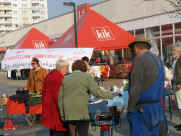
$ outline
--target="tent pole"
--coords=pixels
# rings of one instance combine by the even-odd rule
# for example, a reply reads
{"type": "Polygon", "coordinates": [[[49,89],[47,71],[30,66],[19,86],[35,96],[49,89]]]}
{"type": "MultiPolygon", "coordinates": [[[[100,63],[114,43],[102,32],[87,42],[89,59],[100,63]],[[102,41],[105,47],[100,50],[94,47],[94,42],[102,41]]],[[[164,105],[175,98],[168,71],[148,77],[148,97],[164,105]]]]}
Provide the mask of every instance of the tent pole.
{"type": "Polygon", "coordinates": [[[75,48],[78,48],[78,44],[77,31],[77,26],[76,13],[76,5],[74,3],[73,7],[74,13],[74,25],[75,39],[75,48]]]}

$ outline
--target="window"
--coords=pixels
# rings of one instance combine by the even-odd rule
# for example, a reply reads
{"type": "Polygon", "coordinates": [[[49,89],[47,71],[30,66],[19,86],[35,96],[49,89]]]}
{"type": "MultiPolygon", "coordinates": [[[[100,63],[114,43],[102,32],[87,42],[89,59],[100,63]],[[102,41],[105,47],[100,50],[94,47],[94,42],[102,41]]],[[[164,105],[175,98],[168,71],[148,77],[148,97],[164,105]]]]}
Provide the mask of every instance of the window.
{"type": "Polygon", "coordinates": [[[17,7],[17,4],[13,4],[13,7],[17,7]]]}
{"type": "Polygon", "coordinates": [[[40,19],[40,16],[33,16],[32,18],[36,20],[36,19],[40,19]]]}
{"type": "Polygon", "coordinates": [[[26,10],[22,10],[22,14],[28,14],[28,11],[26,10]]]}
{"type": "Polygon", "coordinates": [[[6,25],[5,24],[6,28],[11,28],[13,26],[11,25],[6,25]]]}
{"type": "Polygon", "coordinates": [[[40,9],[35,9],[37,10],[33,9],[32,12],[33,13],[39,13],[40,11],[40,9]]]}
{"type": "Polygon", "coordinates": [[[16,21],[19,19],[17,17],[13,17],[13,20],[16,21]]]}
{"type": "Polygon", "coordinates": [[[4,21],[4,18],[0,18],[0,21],[4,21]]]}
{"type": "Polygon", "coordinates": [[[15,10],[14,9],[13,14],[17,14],[17,10],[15,10]]]}
{"type": "Polygon", "coordinates": [[[27,4],[22,4],[22,8],[27,8],[27,4]]]}
{"type": "Polygon", "coordinates": [[[41,4],[38,3],[32,3],[32,7],[37,7],[41,4]]]}

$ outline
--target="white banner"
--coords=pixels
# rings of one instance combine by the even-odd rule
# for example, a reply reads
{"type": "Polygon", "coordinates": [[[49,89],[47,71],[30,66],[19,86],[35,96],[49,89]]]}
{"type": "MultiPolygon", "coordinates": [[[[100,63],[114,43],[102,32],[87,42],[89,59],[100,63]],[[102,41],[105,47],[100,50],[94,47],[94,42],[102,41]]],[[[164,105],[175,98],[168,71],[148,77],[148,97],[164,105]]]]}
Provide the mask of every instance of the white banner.
{"type": "Polygon", "coordinates": [[[50,49],[51,48],[47,49],[12,49],[7,51],[2,61],[1,68],[6,71],[8,70],[19,69],[30,69],[31,67],[31,61],[34,56],[40,60],[40,65],[46,69],[54,69],[56,65],[56,61],[59,59],[63,59],[68,61],[70,63],[70,67],[75,60],[81,59],[84,56],[91,57],[93,50],[92,48],[54,48],[50,49]]]}

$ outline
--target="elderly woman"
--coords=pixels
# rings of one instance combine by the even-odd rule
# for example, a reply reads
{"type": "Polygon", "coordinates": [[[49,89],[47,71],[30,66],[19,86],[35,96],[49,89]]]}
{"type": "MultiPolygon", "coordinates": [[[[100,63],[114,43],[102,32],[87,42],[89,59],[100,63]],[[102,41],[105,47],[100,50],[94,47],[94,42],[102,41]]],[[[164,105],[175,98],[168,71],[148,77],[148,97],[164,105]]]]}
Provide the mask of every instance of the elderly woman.
{"type": "Polygon", "coordinates": [[[43,100],[42,105],[43,103],[42,121],[42,125],[50,129],[50,136],[68,136],[68,133],[66,127],[65,129],[63,125],[61,122],[59,117],[58,102],[58,96],[59,88],[61,87],[63,78],[64,78],[64,75],[67,74],[69,65],[67,61],[63,60],[58,60],[56,64],[56,69],[51,71],[47,76],[45,79],[44,83],[43,100]]]}
{"type": "Polygon", "coordinates": [[[70,136],[75,136],[76,134],[76,130],[78,130],[78,132],[79,136],[88,136],[88,132],[89,120],[90,119],[88,109],[88,104],[89,92],[98,97],[110,99],[114,98],[113,97],[110,93],[103,92],[91,76],[90,74],[86,73],[87,69],[85,62],[81,60],[78,60],[73,63],[72,68],[73,73],[65,77],[62,83],[62,86],[60,90],[58,100],[58,104],[60,111],[60,115],[62,119],[63,120],[68,123],[70,136]]]}

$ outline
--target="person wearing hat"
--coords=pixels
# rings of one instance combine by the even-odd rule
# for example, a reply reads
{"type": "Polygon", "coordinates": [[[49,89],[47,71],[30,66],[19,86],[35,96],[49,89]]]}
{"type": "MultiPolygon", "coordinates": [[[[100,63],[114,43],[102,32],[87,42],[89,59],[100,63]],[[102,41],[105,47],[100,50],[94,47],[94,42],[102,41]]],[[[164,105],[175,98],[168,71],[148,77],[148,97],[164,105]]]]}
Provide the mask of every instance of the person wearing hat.
{"type": "Polygon", "coordinates": [[[128,113],[127,115],[130,126],[130,132],[131,136],[158,136],[160,132],[160,127],[161,123],[164,119],[164,117],[162,109],[162,105],[160,99],[162,99],[164,95],[164,68],[163,63],[160,58],[156,56],[150,52],[151,45],[149,42],[142,38],[135,38],[135,41],[128,45],[133,55],[135,55],[132,66],[130,71],[129,82],[129,94],[128,109],[128,113]]]}
{"type": "MultiPolygon", "coordinates": [[[[173,50],[173,52],[172,50],[175,60],[173,64],[174,74],[174,79],[173,79],[176,91],[175,95],[176,93],[177,105],[177,106],[179,110],[180,113],[181,111],[181,43],[179,42],[178,42],[174,45],[173,50]]],[[[179,124],[174,127],[179,131],[181,131],[181,124],[179,124]]]]}

